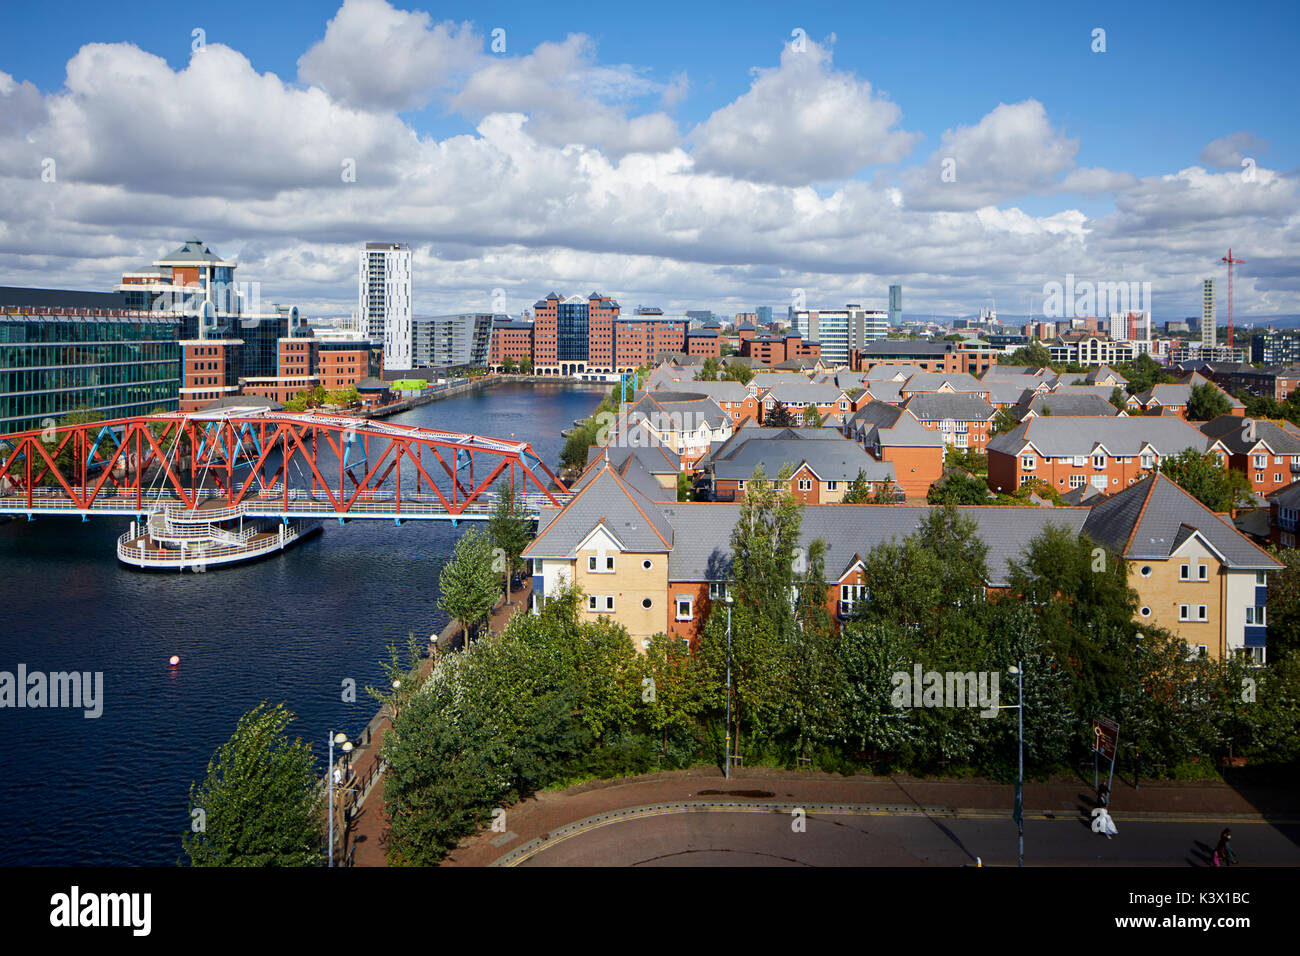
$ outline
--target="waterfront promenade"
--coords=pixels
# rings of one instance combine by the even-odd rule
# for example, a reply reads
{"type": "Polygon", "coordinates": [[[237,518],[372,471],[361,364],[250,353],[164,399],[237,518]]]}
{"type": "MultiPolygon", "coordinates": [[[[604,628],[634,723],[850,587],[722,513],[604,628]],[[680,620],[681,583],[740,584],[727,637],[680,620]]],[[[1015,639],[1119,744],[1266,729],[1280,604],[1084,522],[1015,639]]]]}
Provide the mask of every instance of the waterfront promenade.
{"type": "MultiPolygon", "coordinates": [[[[383,796],[384,776],[379,766],[384,735],[393,726],[386,711],[377,715],[370,725],[368,742],[357,750],[351,765],[352,772],[345,786],[352,786],[354,781],[374,780],[369,792],[348,826],[341,831],[337,861],[344,865],[378,867],[386,866],[388,819],[383,796]]],[[[512,591],[510,605],[502,597],[489,618],[489,631],[494,634],[501,633],[512,614],[528,607],[531,596],[531,580],[527,578],[522,586],[512,591]]],[[[438,653],[457,652],[462,640],[462,628],[454,621],[448,624],[438,636],[438,653]]],[[[428,675],[433,665],[433,657],[421,659],[419,670],[420,680],[428,675]]]]}

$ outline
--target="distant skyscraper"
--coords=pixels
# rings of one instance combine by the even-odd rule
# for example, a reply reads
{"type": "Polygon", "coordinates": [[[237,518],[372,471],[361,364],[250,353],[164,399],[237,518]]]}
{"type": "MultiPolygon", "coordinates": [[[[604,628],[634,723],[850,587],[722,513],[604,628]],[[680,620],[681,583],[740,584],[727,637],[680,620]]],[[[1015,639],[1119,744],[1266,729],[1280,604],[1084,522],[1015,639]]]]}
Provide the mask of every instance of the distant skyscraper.
{"type": "Polygon", "coordinates": [[[1202,315],[1200,329],[1202,346],[1213,348],[1216,344],[1217,325],[1215,291],[1215,278],[1208,278],[1203,280],[1203,292],[1202,315]]]}
{"type": "Polygon", "coordinates": [[[891,326],[897,326],[901,325],[902,317],[902,286],[898,284],[889,286],[889,322],[891,326]]]}
{"type": "Polygon", "coordinates": [[[372,339],[382,339],[384,348],[383,366],[385,370],[408,369],[413,367],[412,298],[412,258],[409,245],[404,243],[366,243],[359,257],[359,318],[362,331],[372,339]]]}
{"type": "Polygon", "coordinates": [[[756,314],[755,324],[764,327],[770,326],[773,318],[771,306],[757,306],[755,310],[756,314]]]}

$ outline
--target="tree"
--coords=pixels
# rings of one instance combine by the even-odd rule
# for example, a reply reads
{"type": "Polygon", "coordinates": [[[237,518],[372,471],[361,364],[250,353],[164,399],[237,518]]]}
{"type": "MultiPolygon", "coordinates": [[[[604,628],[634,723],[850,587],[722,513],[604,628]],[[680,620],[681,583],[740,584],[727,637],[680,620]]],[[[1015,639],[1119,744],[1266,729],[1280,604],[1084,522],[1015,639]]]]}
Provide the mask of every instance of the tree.
{"type": "Polygon", "coordinates": [[[1109,399],[1110,403],[1119,411],[1127,411],[1127,397],[1124,390],[1117,386],[1113,389],[1109,399]]]}
{"type": "Polygon", "coordinates": [[[873,504],[891,504],[898,500],[900,496],[897,488],[891,479],[886,478],[870,496],[867,502],[873,504]]]}
{"type": "Polygon", "coordinates": [[[324,848],[322,811],[319,782],[310,746],[297,738],[290,742],[284,731],[295,718],[282,704],[271,707],[264,701],[241,717],[231,738],[215,752],[203,783],[190,785],[190,819],[203,825],[184,836],[183,845],[192,866],[316,866],[321,864],[324,848]]]}
{"type": "Polygon", "coordinates": [[[684,502],[695,500],[690,476],[683,472],[679,472],[677,476],[677,488],[676,486],[677,501],[684,502]]]}
{"type": "Polygon", "coordinates": [[[871,503],[872,495],[871,486],[863,469],[859,469],[857,476],[850,482],[842,499],[842,503],[849,504],[860,504],[871,503]]]}
{"type": "Polygon", "coordinates": [[[820,428],[824,424],[823,419],[818,409],[815,405],[810,405],[803,411],[803,423],[808,427],[820,428]]]}
{"type": "Polygon", "coordinates": [[[1004,364],[1028,366],[1032,368],[1046,368],[1052,365],[1050,350],[1040,342],[1035,341],[1017,350],[1010,355],[1004,364]]]}
{"type": "Polygon", "coordinates": [[[533,362],[531,356],[526,356],[520,357],[518,369],[521,374],[531,374],[533,370],[533,362]]]}
{"type": "Polygon", "coordinates": [[[795,427],[798,423],[785,405],[779,401],[774,404],[773,410],[765,414],[763,422],[764,426],[773,427],[795,427]]]}
{"type": "Polygon", "coordinates": [[[721,367],[717,358],[710,356],[705,361],[702,366],[698,375],[698,381],[717,381],[721,367]]]}
{"type": "Polygon", "coordinates": [[[492,545],[489,537],[480,530],[471,528],[466,531],[457,542],[452,557],[444,564],[440,573],[438,606],[461,625],[463,632],[463,648],[468,648],[476,627],[488,617],[499,593],[494,578],[492,545]]]}
{"type": "Polygon", "coordinates": [[[958,473],[951,473],[931,486],[927,492],[927,503],[934,505],[969,505],[989,503],[989,490],[985,480],[977,477],[958,473]]]}
{"type": "Polygon", "coordinates": [[[518,368],[516,361],[512,355],[506,355],[503,360],[502,365],[502,371],[506,374],[512,374],[516,372],[518,368]]]}
{"type": "Polygon", "coordinates": [[[1211,383],[1195,384],[1191,390],[1186,410],[1188,421],[1209,421],[1223,415],[1230,414],[1231,404],[1227,395],[1220,389],[1211,383]]]}
{"type": "Polygon", "coordinates": [[[513,487],[508,481],[502,479],[497,488],[498,501],[487,523],[487,532],[496,551],[494,562],[505,575],[505,589],[507,604],[511,604],[511,584],[515,571],[521,566],[521,554],[531,538],[531,521],[513,487]]]}
{"type": "MultiPolygon", "coordinates": [[[[784,686],[789,642],[796,637],[796,561],[803,506],[789,490],[791,467],[786,464],[774,482],[768,479],[759,465],[747,481],[746,492],[731,538],[730,588],[734,601],[731,610],[732,733],[739,753],[741,725],[747,722],[755,734],[777,731],[784,695],[784,686]]],[[[716,686],[722,686],[727,663],[727,612],[724,605],[714,604],[700,641],[700,653],[716,686]]]]}
{"type": "Polygon", "coordinates": [[[722,379],[739,382],[746,385],[754,376],[754,371],[746,364],[739,362],[728,362],[722,374],[722,379]]]}
{"type": "Polygon", "coordinates": [[[1011,408],[1007,407],[999,410],[996,414],[992,421],[990,432],[991,436],[995,436],[1010,431],[1018,426],[1021,422],[1016,417],[1011,408]]]}
{"type": "Polygon", "coordinates": [[[1268,650],[1270,662],[1283,656],[1300,658],[1300,639],[1300,550],[1292,548],[1272,548],[1271,552],[1274,558],[1286,565],[1283,570],[1270,572],[1268,580],[1268,650]]]}
{"type": "Polygon", "coordinates": [[[1187,448],[1183,452],[1163,458],[1160,464],[1160,471],[1167,477],[1213,511],[1224,513],[1230,511],[1239,504],[1250,501],[1250,487],[1244,475],[1219,463],[1217,455],[1209,452],[1203,453],[1187,448]]]}

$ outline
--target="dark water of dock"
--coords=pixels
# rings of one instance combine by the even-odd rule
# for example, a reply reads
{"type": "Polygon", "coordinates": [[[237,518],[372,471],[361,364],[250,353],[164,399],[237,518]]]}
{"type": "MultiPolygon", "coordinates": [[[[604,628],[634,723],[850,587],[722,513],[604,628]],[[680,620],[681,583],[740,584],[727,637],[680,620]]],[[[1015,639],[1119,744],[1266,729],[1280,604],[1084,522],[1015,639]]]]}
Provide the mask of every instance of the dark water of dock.
{"type": "MultiPolygon", "coordinates": [[[[436,607],[438,571],[465,527],[436,522],[326,524],[324,533],[284,553],[255,563],[200,574],[134,571],[117,563],[113,546],[127,518],[44,518],[0,524],[0,670],[103,672],[103,713],[97,720],[72,710],[0,708],[0,865],[170,865],[182,856],[180,837],[188,828],[187,800],[190,783],[202,779],[215,748],[228,738],[240,714],[264,699],[284,703],[299,716],[291,731],[311,740],[319,756],[331,728],[357,735],[376,708],[360,688],[379,682],[386,644],[439,631],[447,620],[436,607]],[[341,683],[351,677],[359,688],[356,703],[342,703],[341,683]],[[179,668],[167,666],[173,653],[181,657],[179,668]]],[[[514,385],[490,388],[416,408],[390,420],[528,441],[553,470],[562,444],[559,431],[594,410],[603,392],[594,388],[514,385]]]]}

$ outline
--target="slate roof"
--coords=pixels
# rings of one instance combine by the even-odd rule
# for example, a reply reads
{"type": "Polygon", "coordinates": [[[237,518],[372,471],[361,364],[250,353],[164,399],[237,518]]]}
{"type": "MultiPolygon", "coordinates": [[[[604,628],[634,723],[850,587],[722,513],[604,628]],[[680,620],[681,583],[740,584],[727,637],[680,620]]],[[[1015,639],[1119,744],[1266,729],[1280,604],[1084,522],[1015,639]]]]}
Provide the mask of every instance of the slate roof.
{"type": "MultiPolygon", "coordinates": [[[[646,460],[639,455],[630,453],[620,456],[610,455],[605,459],[614,470],[622,477],[626,484],[654,502],[668,502],[675,501],[677,497],[675,479],[671,487],[665,487],[655,477],[646,460]]],[[[586,486],[600,473],[606,461],[602,461],[594,467],[589,467],[572,487],[575,492],[586,486]]],[[[604,452],[608,453],[611,449],[603,448],[593,448],[588,451],[604,452]]],[[[650,449],[622,449],[629,452],[650,449]]]]}
{"type": "Polygon", "coordinates": [[[987,450],[1016,455],[1030,442],[1044,457],[1062,457],[1089,454],[1100,444],[1113,456],[1137,457],[1148,444],[1160,455],[1175,454],[1189,448],[1204,452],[1213,444],[1212,440],[1193,426],[1175,417],[1076,417],[1051,415],[1029,419],[1010,431],[997,436],[988,442],[987,450]]]}
{"type": "Polygon", "coordinates": [[[1017,418],[1022,419],[1031,412],[1036,415],[1087,417],[1117,417],[1121,412],[1105,398],[1091,391],[1084,391],[1080,394],[1072,394],[1071,389],[1067,388],[1059,391],[1045,394],[1026,393],[1033,395],[1032,400],[1023,400],[1012,409],[1017,418]]]}
{"type": "Polygon", "coordinates": [[[751,476],[756,466],[761,464],[766,475],[775,477],[787,463],[797,472],[804,464],[821,480],[850,482],[863,470],[869,481],[897,480],[892,463],[878,461],[866,453],[862,446],[827,428],[837,441],[825,441],[780,438],[747,441],[711,458],[708,467],[717,480],[745,480],[751,476]]]}
{"type": "Polygon", "coordinates": [[[811,383],[811,379],[807,375],[795,372],[759,372],[754,375],[748,385],[761,391],[779,384],[801,384],[806,385],[811,383]]]}
{"type": "Polygon", "coordinates": [[[968,392],[983,393],[989,391],[989,386],[969,375],[962,373],[948,373],[920,372],[911,376],[901,390],[909,392],[937,392],[946,385],[956,392],[968,392]]]}
{"type": "Polygon", "coordinates": [[[801,403],[828,405],[838,402],[843,396],[843,391],[834,385],[824,384],[815,384],[804,378],[803,383],[780,383],[770,386],[762,397],[765,400],[769,398],[786,405],[801,403]]]}
{"type": "Polygon", "coordinates": [[[863,441],[868,444],[895,447],[942,447],[944,443],[942,434],[935,430],[926,428],[910,413],[897,406],[877,401],[872,401],[862,406],[849,422],[855,434],[861,432],[863,441]]]}
{"type": "Polygon", "coordinates": [[[1231,408],[1241,409],[1245,407],[1241,402],[1194,372],[1193,381],[1177,384],[1158,384],[1134,397],[1145,406],[1154,399],[1161,406],[1186,406],[1190,400],[1193,387],[1204,384],[1210,384],[1228,399],[1231,408]]]}
{"type": "MultiPolygon", "coordinates": [[[[839,580],[856,559],[866,555],[877,545],[914,535],[931,510],[925,505],[805,505],[799,543],[805,548],[818,536],[827,543],[826,568],[828,582],[839,580]]],[[[724,580],[730,563],[730,536],[739,514],[740,505],[679,503],[662,507],[666,518],[678,529],[677,543],[669,557],[669,581],[724,580]]],[[[1049,524],[1061,525],[1076,534],[1086,519],[1089,509],[994,506],[964,506],[957,510],[976,521],[979,535],[988,547],[988,584],[1005,587],[1009,582],[1009,562],[1022,559],[1025,545],[1049,524]]]]}
{"type": "Polygon", "coordinates": [[[676,474],[681,471],[680,456],[664,445],[656,443],[651,445],[642,446],[612,444],[608,446],[593,445],[588,448],[588,466],[599,459],[607,459],[616,467],[621,467],[628,458],[633,457],[638,458],[651,475],[676,474]]]}
{"type": "Polygon", "coordinates": [[[1281,508],[1300,509],[1300,479],[1266,496],[1269,502],[1277,502],[1281,508]]]}
{"type": "MultiPolygon", "coordinates": [[[[703,423],[715,428],[732,422],[731,416],[722,410],[714,400],[700,393],[658,391],[645,393],[626,414],[627,422],[632,423],[647,417],[656,425],[667,421],[690,430],[696,429],[703,423]]],[[[674,426],[673,431],[681,430],[674,426]]]]}
{"type": "Polygon", "coordinates": [[[918,366],[877,364],[871,367],[865,374],[866,380],[871,382],[889,380],[905,381],[913,375],[923,374],[924,370],[918,366]]]}
{"type": "Polygon", "coordinates": [[[732,380],[704,381],[695,380],[680,386],[679,390],[700,394],[708,397],[718,402],[743,402],[752,397],[745,385],[732,380]]]}
{"type": "Polygon", "coordinates": [[[1257,447],[1262,441],[1273,455],[1300,455],[1300,438],[1269,420],[1253,419],[1255,432],[1255,441],[1246,438],[1246,419],[1238,416],[1224,415],[1203,424],[1199,428],[1205,435],[1222,442],[1232,455],[1247,454],[1257,447]]]}
{"type": "Polygon", "coordinates": [[[674,540],[673,528],[653,501],[622,478],[611,464],[601,463],[595,468],[583,487],[559,514],[547,521],[523,553],[526,558],[573,558],[579,545],[596,527],[602,525],[630,552],[664,552],[672,549],[674,540]]]}
{"type": "Polygon", "coordinates": [[[1165,559],[1194,533],[1199,533],[1222,558],[1230,569],[1276,570],[1283,566],[1240,534],[1227,518],[1210,510],[1164,475],[1157,474],[1121,491],[1092,507],[1082,530],[1098,543],[1130,559],[1165,559]]]}
{"type": "Polygon", "coordinates": [[[977,395],[945,393],[922,393],[913,395],[901,406],[921,421],[941,421],[950,419],[956,421],[989,421],[997,412],[990,403],[977,395]]]}

